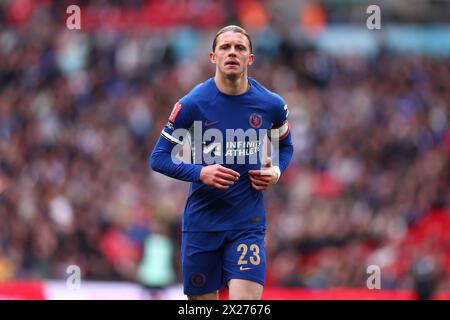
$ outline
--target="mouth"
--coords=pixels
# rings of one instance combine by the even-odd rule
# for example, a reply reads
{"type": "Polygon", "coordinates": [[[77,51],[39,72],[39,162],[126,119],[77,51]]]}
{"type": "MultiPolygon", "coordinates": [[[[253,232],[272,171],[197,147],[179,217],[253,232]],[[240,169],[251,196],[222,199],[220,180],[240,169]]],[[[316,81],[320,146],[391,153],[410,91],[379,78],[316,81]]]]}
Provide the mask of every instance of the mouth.
{"type": "Polygon", "coordinates": [[[225,66],[228,66],[235,67],[233,66],[238,67],[239,65],[240,64],[236,61],[227,61],[225,64],[225,66]]]}

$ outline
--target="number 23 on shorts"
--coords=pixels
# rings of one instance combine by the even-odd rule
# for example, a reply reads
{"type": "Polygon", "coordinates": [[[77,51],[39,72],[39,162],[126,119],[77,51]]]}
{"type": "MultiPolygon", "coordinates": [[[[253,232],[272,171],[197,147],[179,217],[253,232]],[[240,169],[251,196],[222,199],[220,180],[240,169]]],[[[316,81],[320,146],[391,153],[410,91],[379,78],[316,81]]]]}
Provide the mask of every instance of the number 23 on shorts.
{"type": "Polygon", "coordinates": [[[248,265],[248,260],[245,259],[250,248],[249,258],[250,264],[254,266],[255,266],[259,265],[261,260],[259,255],[260,251],[259,246],[256,244],[251,244],[249,249],[247,245],[247,244],[242,243],[238,245],[237,250],[238,252],[242,252],[239,258],[237,263],[240,267],[240,270],[243,271],[253,269],[250,267],[246,267],[244,266],[248,265]]]}

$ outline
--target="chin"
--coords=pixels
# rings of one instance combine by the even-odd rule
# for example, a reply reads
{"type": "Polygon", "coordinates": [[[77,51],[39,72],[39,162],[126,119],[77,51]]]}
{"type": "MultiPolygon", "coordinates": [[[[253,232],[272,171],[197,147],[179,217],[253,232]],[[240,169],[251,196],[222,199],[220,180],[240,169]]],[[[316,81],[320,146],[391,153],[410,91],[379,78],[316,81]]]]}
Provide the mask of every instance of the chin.
{"type": "Polygon", "coordinates": [[[228,77],[238,77],[242,75],[244,73],[240,70],[226,70],[222,72],[224,73],[223,74],[227,76],[228,77]]]}

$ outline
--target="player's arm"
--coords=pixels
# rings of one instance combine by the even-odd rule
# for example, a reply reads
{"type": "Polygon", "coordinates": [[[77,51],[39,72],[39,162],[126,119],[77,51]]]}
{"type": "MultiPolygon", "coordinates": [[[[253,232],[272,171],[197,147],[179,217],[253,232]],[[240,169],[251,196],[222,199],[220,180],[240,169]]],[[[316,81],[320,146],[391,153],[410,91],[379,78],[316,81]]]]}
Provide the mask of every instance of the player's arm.
{"type": "Polygon", "coordinates": [[[174,148],[182,146],[186,139],[188,133],[188,129],[193,123],[194,117],[192,107],[184,106],[180,103],[176,103],[173,109],[168,122],[163,129],[150,157],[150,166],[153,170],[173,178],[185,181],[196,182],[200,181],[205,184],[213,186],[220,189],[228,189],[239,177],[239,173],[219,165],[201,166],[203,165],[186,163],[179,161],[175,161],[173,152],[179,150],[174,148]],[[175,135],[175,130],[179,131],[175,135]]]}
{"type": "Polygon", "coordinates": [[[288,120],[289,113],[288,108],[285,103],[282,108],[278,108],[277,116],[278,121],[274,123],[272,130],[270,130],[268,136],[272,143],[273,153],[272,162],[275,163],[279,170],[280,175],[286,170],[291,160],[293,153],[294,148],[293,147],[291,131],[291,126],[288,120]]]}
{"type": "Polygon", "coordinates": [[[200,173],[203,166],[196,164],[190,164],[175,160],[172,155],[175,147],[182,146],[186,139],[188,131],[193,122],[192,106],[186,104],[184,105],[177,101],[169,117],[168,123],[164,127],[158,140],[151,154],[149,161],[151,169],[170,177],[185,181],[196,182],[200,181],[200,173]],[[185,134],[174,135],[176,129],[182,134],[183,130],[185,134]]]}
{"type": "Polygon", "coordinates": [[[271,142],[272,148],[272,158],[268,160],[263,169],[259,170],[250,170],[249,178],[253,187],[257,190],[264,190],[277,183],[281,175],[287,168],[292,157],[293,151],[293,147],[290,129],[290,125],[288,121],[288,109],[286,103],[280,108],[279,106],[276,111],[274,126],[269,132],[268,136],[271,142]]]}

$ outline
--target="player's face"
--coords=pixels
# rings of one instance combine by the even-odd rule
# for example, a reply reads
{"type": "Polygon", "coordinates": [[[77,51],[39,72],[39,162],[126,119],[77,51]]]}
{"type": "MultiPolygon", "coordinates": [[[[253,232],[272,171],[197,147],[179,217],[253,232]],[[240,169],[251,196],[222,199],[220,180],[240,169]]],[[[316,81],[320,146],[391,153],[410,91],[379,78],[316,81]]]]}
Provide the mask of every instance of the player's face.
{"type": "Polygon", "coordinates": [[[250,52],[250,45],[248,40],[244,34],[229,31],[222,34],[217,38],[217,44],[215,48],[215,51],[210,53],[210,59],[212,63],[216,64],[218,71],[228,76],[239,76],[245,74],[248,66],[252,64],[254,57],[250,52]]]}

